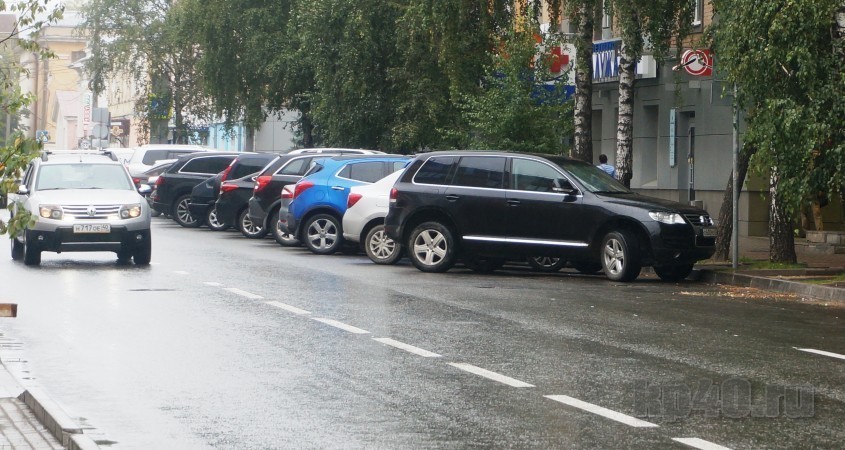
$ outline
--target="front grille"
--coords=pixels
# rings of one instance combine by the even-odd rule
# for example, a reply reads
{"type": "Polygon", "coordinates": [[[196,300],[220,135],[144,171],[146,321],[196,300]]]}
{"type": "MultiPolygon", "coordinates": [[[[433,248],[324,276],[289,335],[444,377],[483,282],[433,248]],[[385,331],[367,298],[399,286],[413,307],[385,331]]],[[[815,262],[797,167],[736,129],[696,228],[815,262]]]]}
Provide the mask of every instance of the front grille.
{"type": "Polygon", "coordinates": [[[713,222],[712,218],[706,214],[702,215],[696,214],[685,214],[686,219],[692,224],[696,226],[712,226],[713,222]]]}
{"type": "Polygon", "coordinates": [[[67,205],[62,207],[64,214],[72,216],[78,219],[106,219],[110,216],[118,216],[121,206],[122,205],[67,205]],[[89,214],[92,210],[94,214],[89,214]]]}

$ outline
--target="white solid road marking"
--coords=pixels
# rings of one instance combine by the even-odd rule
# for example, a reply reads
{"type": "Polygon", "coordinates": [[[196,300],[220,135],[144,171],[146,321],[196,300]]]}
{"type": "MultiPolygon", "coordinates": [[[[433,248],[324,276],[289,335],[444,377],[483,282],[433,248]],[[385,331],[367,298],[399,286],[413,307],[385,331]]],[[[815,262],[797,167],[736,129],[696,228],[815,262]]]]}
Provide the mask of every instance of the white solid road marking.
{"type": "Polygon", "coordinates": [[[372,338],[376,341],[399,349],[404,350],[413,354],[424,357],[441,357],[441,355],[432,352],[407,344],[394,340],[390,338],[372,338]]]}
{"type": "Polygon", "coordinates": [[[819,350],[807,348],[794,348],[797,350],[805,352],[817,354],[834,358],[841,359],[845,360],[845,355],[830,352],[819,350]]]}
{"type": "Polygon", "coordinates": [[[277,307],[299,315],[310,314],[310,312],[293,306],[289,305],[276,301],[265,302],[269,305],[277,307]]]}
{"type": "Polygon", "coordinates": [[[312,319],[320,322],[343,330],[351,333],[358,334],[369,334],[369,331],[364,330],[335,320],[323,318],[314,318],[312,319]]]}
{"type": "Polygon", "coordinates": [[[658,427],[658,425],[645,421],[617,412],[564,395],[546,395],[545,397],[573,407],[581,409],[633,427],[658,427]]]}
{"type": "Polygon", "coordinates": [[[253,294],[252,293],[235,288],[224,288],[224,290],[242,296],[252,299],[263,299],[263,297],[259,295],[253,294]]]}
{"type": "Polygon", "coordinates": [[[715,444],[705,440],[697,438],[673,438],[674,441],[678,442],[697,449],[704,450],[731,450],[730,448],[715,444]]]}
{"type": "Polygon", "coordinates": [[[189,275],[189,272],[183,271],[174,271],[173,273],[181,275],[189,275]]]}
{"type": "Polygon", "coordinates": [[[222,283],[214,282],[204,282],[205,285],[213,287],[222,287],[223,285],[222,283]]]}
{"type": "Polygon", "coordinates": [[[510,386],[519,388],[528,387],[535,387],[533,385],[484,369],[469,364],[461,363],[448,363],[449,365],[464,371],[490,379],[510,386]]]}

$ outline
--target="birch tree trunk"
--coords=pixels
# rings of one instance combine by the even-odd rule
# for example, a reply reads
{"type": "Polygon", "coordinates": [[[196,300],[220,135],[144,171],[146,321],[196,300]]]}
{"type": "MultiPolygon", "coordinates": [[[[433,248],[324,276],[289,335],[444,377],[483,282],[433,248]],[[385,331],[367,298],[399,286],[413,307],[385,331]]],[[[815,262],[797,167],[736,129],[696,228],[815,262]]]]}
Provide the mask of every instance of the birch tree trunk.
{"type": "MultiPolygon", "coordinates": [[[[733,229],[733,172],[731,172],[726,187],[717,222],[717,228],[716,251],[712,259],[718,261],[728,261],[730,254],[730,248],[733,229]]],[[[746,178],[751,158],[756,151],[756,148],[745,146],[739,154],[738,165],[738,192],[742,191],[744,182],[746,178]]]]}
{"type": "Polygon", "coordinates": [[[634,85],[635,78],[636,60],[628,52],[628,46],[623,39],[620,51],[619,74],[619,103],[618,107],[617,140],[616,161],[617,177],[626,187],[630,187],[632,175],[633,157],[632,151],[633,133],[634,85]]]}
{"type": "Polygon", "coordinates": [[[595,8],[594,2],[590,0],[583,0],[578,12],[575,45],[576,51],[575,86],[574,113],[574,144],[570,157],[593,163],[592,129],[592,101],[593,87],[592,83],[593,73],[592,63],[595,8]]]}
{"type": "Polygon", "coordinates": [[[779,177],[777,167],[773,167],[771,172],[769,194],[770,192],[769,225],[770,253],[770,262],[779,263],[797,263],[797,258],[794,243],[793,224],[791,219],[786,212],[779,197],[777,188],[779,177]]]}

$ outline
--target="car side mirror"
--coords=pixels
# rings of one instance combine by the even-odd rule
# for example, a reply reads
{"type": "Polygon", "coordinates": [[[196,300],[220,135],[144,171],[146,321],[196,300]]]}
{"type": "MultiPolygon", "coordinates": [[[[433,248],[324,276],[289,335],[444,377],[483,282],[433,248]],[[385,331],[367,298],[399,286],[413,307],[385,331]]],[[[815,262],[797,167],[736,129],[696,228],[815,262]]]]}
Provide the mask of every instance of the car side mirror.
{"type": "Polygon", "coordinates": [[[555,180],[553,190],[555,192],[573,196],[579,193],[578,189],[573,186],[569,180],[563,178],[555,180]]]}
{"type": "Polygon", "coordinates": [[[29,191],[27,187],[23,185],[19,185],[17,192],[18,195],[23,195],[25,196],[29,194],[29,191]]]}
{"type": "Polygon", "coordinates": [[[142,184],[138,189],[139,194],[146,195],[144,194],[148,194],[152,192],[152,187],[146,184],[142,184]]]}

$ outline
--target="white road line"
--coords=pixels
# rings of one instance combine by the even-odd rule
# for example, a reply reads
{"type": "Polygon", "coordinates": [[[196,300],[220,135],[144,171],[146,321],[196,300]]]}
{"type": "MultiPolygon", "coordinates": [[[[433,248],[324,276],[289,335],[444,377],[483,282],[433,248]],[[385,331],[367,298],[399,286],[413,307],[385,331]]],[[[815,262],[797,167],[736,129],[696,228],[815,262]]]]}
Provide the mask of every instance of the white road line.
{"type": "Polygon", "coordinates": [[[510,386],[519,388],[526,387],[535,387],[533,385],[484,369],[469,364],[461,363],[448,363],[449,365],[464,371],[490,379],[510,386]]]}
{"type": "Polygon", "coordinates": [[[805,352],[817,354],[834,358],[841,359],[845,360],[845,355],[830,352],[819,350],[807,348],[794,348],[797,350],[805,352]]]}
{"type": "Polygon", "coordinates": [[[277,307],[299,315],[310,314],[310,312],[293,306],[289,305],[276,301],[265,302],[269,305],[277,307]]]}
{"type": "Polygon", "coordinates": [[[263,299],[263,297],[259,295],[255,294],[235,288],[224,288],[226,291],[245,297],[252,299],[263,299]]]}
{"type": "Polygon", "coordinates": [[[173,273],[181,275],[189,275],[189,272],[183,271],[174,271],[173,273]]]}
{"type": "Polygon", "coordinates": [[[658,427],[658,425],[645,421],[614,411],[595,405],[564,395],[546,395],[545,397],[558,402],[595,414],[608,418],[633,427],[658,427]]]}
{"type": "Polygon", "coordinates": [[[691,447],[702,450],[731,450],[730,448],[715,444],[705,440],[697,438],[673,438],[674,441],[678,442],[691,447]]]}
{"type": "Polygon", "coordinates": [[[390,338],[372,338],[376,341],[399,349],[404,350],[413,354],[424,357],[441,357],[441,355],[432,352],[407,344],[394,340],[390,338]]]}
{"type": "Polygon", "coordinates": [[[343,330],[351,333],[358,334],[369,334],[370,332],[335,320],[323,318],[314,318],[312,319],[320,322],[343,330]]]}
{"type": "Polygon", "coordinates": [[[222,283],[214,282],[204,282],[205,285],[213,287],[222,287],[223,285],[222,283]]]}

